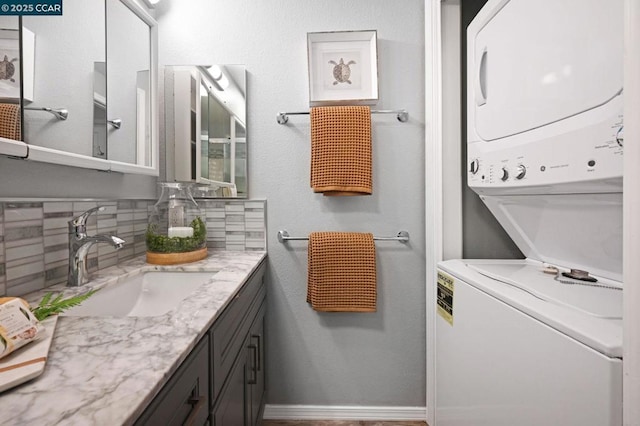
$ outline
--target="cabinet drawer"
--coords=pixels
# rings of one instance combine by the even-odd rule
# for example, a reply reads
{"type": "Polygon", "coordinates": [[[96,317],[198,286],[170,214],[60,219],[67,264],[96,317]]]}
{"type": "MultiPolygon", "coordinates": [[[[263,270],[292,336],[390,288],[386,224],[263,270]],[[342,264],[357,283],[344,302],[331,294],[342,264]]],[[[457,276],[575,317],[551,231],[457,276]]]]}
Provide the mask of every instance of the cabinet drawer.
{"type": "Polygon", "coordinates": [[[185,424],[196,425],[205,425],[208,419],[209,409],[209,338],[206,334],[189,356],[164,387],[137,421],[135,425],[181,425],[185,424]]]}
{"type": "Polygon", "coordinates": [[[262,263],[212,326],[211,333],[211,354],[212,382],[211,403],[217,397],[239,353],[242,349],[242,344],[247,334],[259,307],[265,298],[266,291],[263,284],[263,277],[266,263],[262,263]]]}

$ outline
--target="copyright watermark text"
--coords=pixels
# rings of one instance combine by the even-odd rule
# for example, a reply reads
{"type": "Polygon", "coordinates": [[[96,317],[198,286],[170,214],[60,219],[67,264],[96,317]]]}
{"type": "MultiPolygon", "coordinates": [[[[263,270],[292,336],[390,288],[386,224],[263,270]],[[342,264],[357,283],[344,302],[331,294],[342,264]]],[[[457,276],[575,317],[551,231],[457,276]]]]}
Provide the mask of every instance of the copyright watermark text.
{"type": "Polygon", "coordinates": [[[0,0],[0,15],[62,15],[62,0],[0,0]]]}

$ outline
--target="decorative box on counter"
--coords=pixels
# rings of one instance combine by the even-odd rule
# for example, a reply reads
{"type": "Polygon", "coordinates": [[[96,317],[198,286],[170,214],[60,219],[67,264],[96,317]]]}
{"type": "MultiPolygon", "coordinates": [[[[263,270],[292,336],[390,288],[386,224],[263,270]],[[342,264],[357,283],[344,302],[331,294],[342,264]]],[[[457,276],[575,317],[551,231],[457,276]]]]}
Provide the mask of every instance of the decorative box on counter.
{"type": "Polygon", "coordinates": [[[204,218],[197,204],[191,194],[189,183],[161,182],[162,191],[159,199],[154,206],[150,215],[146,235],[146,246],[147,250],[146,257],[148,263],[166,265],[194,262],[203,259],[207,256],[206,237],[206,227],[204,218]]]}

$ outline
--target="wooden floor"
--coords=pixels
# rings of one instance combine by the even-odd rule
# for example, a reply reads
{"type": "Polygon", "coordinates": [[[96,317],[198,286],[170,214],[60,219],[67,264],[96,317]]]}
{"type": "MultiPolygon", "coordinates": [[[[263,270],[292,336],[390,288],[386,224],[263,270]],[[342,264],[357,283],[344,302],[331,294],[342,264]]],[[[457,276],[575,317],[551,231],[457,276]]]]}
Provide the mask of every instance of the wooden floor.
{"type": "Polygon", "coordinates": [[[317,420],[263,420],[262,426],[428,426],[426,422],[416,421],[339,421],[317,420]]]}

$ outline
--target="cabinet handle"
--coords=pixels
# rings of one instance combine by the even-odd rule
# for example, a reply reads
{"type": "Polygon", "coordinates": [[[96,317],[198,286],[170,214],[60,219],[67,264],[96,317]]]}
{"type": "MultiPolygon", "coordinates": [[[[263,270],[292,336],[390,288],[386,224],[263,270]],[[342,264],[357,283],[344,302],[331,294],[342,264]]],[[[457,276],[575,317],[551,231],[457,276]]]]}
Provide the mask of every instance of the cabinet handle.
{"type": "Polygon", "coordinates": [[[253,335],[250,337],[257,339],[257,370],[258,372],[261,371],[261,336],[259,335],[253,335]]]}
{"type": "Polygon", "coordinates": [[[202,396],[191,396],[187,402],[192,405],[192,409],[188,417],[184,423],[185,426],[189,426],[193,425],[197,416],[199,412],[206,403],[206,398],[202,396]]]}
{"type": "Polygon", "coordinates": [[[253,385],[253,384],[257,384],[257,379],[256,364],[257,346],[253,344],[252,344],[247,347],[251,350],[253,350],[253,360],[250,370],[253,374],[253,378],[249,379],[248,384],[253,385]]]}

